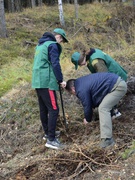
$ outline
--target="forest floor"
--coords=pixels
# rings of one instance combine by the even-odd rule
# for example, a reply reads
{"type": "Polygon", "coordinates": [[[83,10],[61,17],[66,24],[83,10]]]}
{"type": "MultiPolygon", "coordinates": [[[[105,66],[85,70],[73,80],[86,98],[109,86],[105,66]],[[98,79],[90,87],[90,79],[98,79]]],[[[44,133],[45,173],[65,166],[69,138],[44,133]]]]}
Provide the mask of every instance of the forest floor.
{"type": "Polygon", "coordinates": [[[80,180],[92,180],[96,179],[101,180],[127,180],[135,179],[135,146],[134,142],[135,138],[135,94],[130,93],[126,95],[119,105],[119,109],[122,114],[122,116],[118,119],[113,120],[113,133],[116,145],[110,149],[101,149],[98,147],[99,141],[99,121],[95,120],[93,121],[85,127],[82,122],[81,115],[77,114],[76,108],[81,111],[80,104],[65,92],[63,94],[63,99],[65,106],[65,112],[69,108],[69,113],[66,113],[66,117],[69,123],[67,131],[65,129],[62,115],[59,116],[58,125],[57,129],[61,131],[61,136],[60,140],[67,145],[66,149],[59,151],[49,149],[45,147],[45,142],[42,138],[43,134],[39,118],[32,122],[29,120],[33,118],[32,114],[38,116],[38,108],[37,99],[34,91],[31,89],[29,83],[22,86],[13,89],[0,99],[0,111],[1,115],[0,134],[0,157],[1,161],[0,168],[0,180],[38,180],[71,180],[75,179],[80,180]],[[30,104],[34,106],[29,109],[30,104]],[[72,104],[73,100],[75,104],[72,104]]]}

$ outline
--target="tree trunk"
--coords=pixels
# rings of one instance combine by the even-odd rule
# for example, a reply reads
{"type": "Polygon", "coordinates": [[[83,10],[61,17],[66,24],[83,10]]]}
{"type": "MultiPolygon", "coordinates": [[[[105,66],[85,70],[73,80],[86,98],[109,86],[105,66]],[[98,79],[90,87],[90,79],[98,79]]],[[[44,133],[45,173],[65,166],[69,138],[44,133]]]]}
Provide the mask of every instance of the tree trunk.
{"type": "Polygon", "coordinates": [[[8,0],[8,11],[11,12],[15,12],[14,0],[8,0]]]}
{"type": "Polygon", "coordinates": [[[38,6],[42,6],[42,0],[38,0],[38,6]]]}
{"type": "Polygon", "coordinates": [[[15,12],[14,0],[11,0],[11,12],[15,12]]]}
{"type": "Polygon", "coordinates": [[[32,9],[33,8],[36,6],[35,0],[31,0],[32,9]]]}
{"type": "Polygon", "coordinates": [[[27,3],[26,8],[28,7],[32,7],[32,0],[27,0],[26,5],[27,3]]]}
{"type": "Polygon", "coordinates": [[[77,20],[78,18],[78,1],[76,0],[74,0],[75,10],[75,16],[77,20]]]}
{"type": "Polygon", "coordinates": [[[133,0],[133,6],[135,6],[135,0],[133,0]]]}
{"type": "Polygon", "coordinates": [[[0,0],[0,37],[5,38],[7,37],[6,26],[5,17],[4,4],[4,0],[0,0]]]}
{"type": "Polygon", "coordinates": [[[22,7],[21,0],[8,0],[8,11],[11,12],[17,12],[15,11],[19,12],[22,11],[22,7]]]}
{"type": "Polygon", "coordinates": [[[65,24],[63,12],[62,1],[62,0],[58,0],[58,5],[59,11],[60,23],[64,28],[65,24]]]}
{"type": "Polygon", "coordinates": [[[21,1],[22,0],[14,0],[15,2],[15,11],[20,12],[22,10],[21,1]]]}

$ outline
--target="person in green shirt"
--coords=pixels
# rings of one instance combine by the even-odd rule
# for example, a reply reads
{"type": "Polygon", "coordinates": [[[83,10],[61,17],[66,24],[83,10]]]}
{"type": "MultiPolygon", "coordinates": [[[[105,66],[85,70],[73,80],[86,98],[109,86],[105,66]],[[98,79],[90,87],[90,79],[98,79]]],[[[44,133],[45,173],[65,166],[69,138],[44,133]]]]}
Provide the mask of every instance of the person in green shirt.
{"type": "Polygon", "coordinates": [[[66,85],[66,83],[67,82],[63,81],[63,76],[60,64],[60,55],[62,51],[62,48],[60,44],[63,42],[63,43],[68,42],[65,31],[64,30],[60,28],[56,28],[51,32],[45,32],[41,38],[40,38],[36,47],[32,72],[32,86],[36,91],[38,98],[40,114],[40,117],[43,129],[45,134],[44,138],[48,140],[47,141],[45,145],[46,147],[54,149],[58,149],[63,148],[64,145],[60,143],[57,137],[60,135],[60,132],[56,131],[57,117],[58,119],[59,109],[57,101],[56,92],[57,90],[58,92],[60,85],[63,89],[66,85]]]}
{"type": "MultiPolygon", "coordinates": [[[[104,72],[109,72],[114,73],[118,75],[125,81],[127,81],[127,76],[128,78],[127,72],[123,67],[110,56],[101,50],[96,48],[91,48],[87,51],[83,51],[83,53],[78,52],[74,52],[71,57],[71,61],[75,66],[76,71],[78,68],[78,66],[82,66],[87,65],[88,68],[91,73],[104,72]]],[[[114,107],[111,112],[112,118],[113,119],[117,117],[121,116],[121,114],[116,107],[114,107]]]]}

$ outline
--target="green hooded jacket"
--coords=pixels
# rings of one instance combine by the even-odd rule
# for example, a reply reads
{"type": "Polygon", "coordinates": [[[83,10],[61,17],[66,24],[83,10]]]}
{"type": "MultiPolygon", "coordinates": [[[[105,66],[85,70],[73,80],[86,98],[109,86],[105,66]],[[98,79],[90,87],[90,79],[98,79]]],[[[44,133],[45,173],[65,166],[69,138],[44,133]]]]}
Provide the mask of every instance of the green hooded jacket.
{"type": "Polygon", "coordinates": [[[87,65],[88,69],[92,72],[90,73],[96,73],[96,72],[92,65],[93,60],[97,59],[101,59],[104,60],[105,64],[106,64],[108,71],[109,72],[114,73],[118,75],[124,80],[126,81],[127,79],[127,74],[126,70],[121,67],[115,60],[108,55],[102,51],[98,49],[95,49],[95,53],[93,53],[90,57],[89,61],[87,65]]]}
{"type": "Polygon", "coordinates": [[[59,90],[59,88],[56,77],[55,76],[53,71],[52,66],[49,60],[48,59],[48,46],[53,43],[58,43],[56,42],[52,41],[48,41],[39,46],[37,44],[34,59],[34,61],[32,73],[32,88],[38,89],[39,88],[49,88],[51,90],[59,90]]]}

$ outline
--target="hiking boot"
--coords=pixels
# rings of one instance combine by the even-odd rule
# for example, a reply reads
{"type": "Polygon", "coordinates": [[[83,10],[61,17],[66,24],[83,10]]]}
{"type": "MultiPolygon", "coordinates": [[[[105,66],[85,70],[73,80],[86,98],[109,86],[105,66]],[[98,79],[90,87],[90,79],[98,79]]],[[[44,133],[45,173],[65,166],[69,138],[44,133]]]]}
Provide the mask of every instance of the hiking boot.
{"type": "Polygon", "coordinates": [[[59,142],[59,140],[55,138],[53,141],[50,141],[48,138],[46,143],[45,146],[49,148],[56,149],[56,150],[59,149],[63,149],[65,146],[59,142]]]}
{"type": "MultiPolygon", "coordinates": [[[[60,135],[60,131],[55,131],[55,136],[57,139],[60,135]]],[[[47,140],[48,139],[48,135],[46,133],[43,137],[43,140],[47,140]]]]}
{"type": "Polygon", "coordinates": [[[115,143],[113,139],[114,138],[103,138],[102,140],[101,138],[100,146],[101,148],[105,148],[109,146],[113,146],[115,143]]]}
{"type": "Polygon", "coordinates": [[[115,119],[121,116],[122,114],[117,110],[119,109],[112,109],[111,111],[111,115],[112,119],[115,119]]]}

